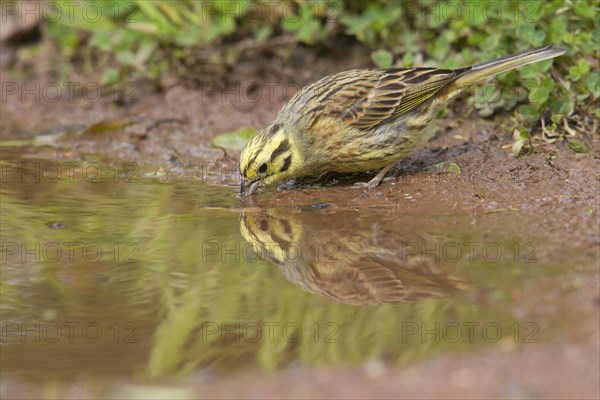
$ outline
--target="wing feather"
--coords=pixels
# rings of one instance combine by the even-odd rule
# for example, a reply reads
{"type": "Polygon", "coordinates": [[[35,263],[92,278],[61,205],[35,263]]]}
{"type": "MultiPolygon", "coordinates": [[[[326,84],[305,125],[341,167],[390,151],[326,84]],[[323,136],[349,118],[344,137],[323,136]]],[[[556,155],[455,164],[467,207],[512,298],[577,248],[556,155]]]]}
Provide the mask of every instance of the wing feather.
{"type": "Polygon", "coordinates": [[[311,107],[304,115],[308,115],[312,117],[307,123],[311,126],[323,117],[335,117],[354,127],[365,130],[371,129],[416,107],[429,99],[468,70],[468,68],[457,70],[426,68],[392,68],[383,70],[353,70],[326,77],[299,92],[296,101],[289,101],[294,105],[299,104],[311,107]]]}

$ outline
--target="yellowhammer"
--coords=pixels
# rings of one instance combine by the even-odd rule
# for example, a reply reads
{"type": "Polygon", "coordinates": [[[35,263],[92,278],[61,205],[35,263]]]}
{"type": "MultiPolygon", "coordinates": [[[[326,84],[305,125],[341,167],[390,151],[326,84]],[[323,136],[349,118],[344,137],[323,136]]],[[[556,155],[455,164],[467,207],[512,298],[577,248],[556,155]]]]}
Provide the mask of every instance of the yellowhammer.
{"type": "Polygon", "coordinates": [[[325,77],[301,90],[293,96],[270,125],[261,131],[249,142],[241,153],[240,172],[242,176],[241,195],[251,195],[259,185],[270,185],[289,178],[321,174],[327,172],[358,172],[384,168],[366,185],[371,188],[376,186],[395,163],[406,156],[415,146],[429,138],[433,121],[439,111],[457,96],[461,91],[479,81],[524,65],[563,55],[566,50],[550,45],[516,53],[491,61],[459,69],[413,68],[397,68],[370,70],[352,70],[325,77]]]}

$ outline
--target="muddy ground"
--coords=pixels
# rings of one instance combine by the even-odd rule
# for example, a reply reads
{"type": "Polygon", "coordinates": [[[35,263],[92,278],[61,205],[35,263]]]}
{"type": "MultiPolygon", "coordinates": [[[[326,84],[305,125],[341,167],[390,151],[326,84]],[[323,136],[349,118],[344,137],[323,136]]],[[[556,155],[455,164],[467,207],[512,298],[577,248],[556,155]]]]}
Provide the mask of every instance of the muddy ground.
{"type": "MultiPolygon", "coordinates": [[[[209,143],[214,136],[248,126],[259,128],[268,124],[297,87],[327,73],[367,65],[367,61],[358,57],[346,61],[343,67],[332,57],[319,63],[319,69],[284,66],[276,77],[267,76],[273,68],[250,68],[246,65],[230,73],[233,78],[227,88],[218,80],[193,86],[170,80],[163,82],[159,93],[153,85],[134,83],[124,104],[116,104],[112,94],[93,101],[80,97],[70,99],[64,95],[55,103],[42,96],[36,99],[13,95],[3,98],[0,128],[3,140],[23,139],[42,132],[53,133],[50,146],[29,146],[26,156],[56,160],[87,160],[91,158],[139,163],[141,174],[164,171],[166,179],[188,178],[206,180],[213,184],[231,186],[231,196],[237,196],[235,169],[238,153],[227,154],[209,143]],[[264,82],[276,82],[270,95],[264,82]],[[85,129],[98,123],[105,124],[105,129],[85,129]]],[[[270,191],[253,197],[252,206],[262,206],[313,203],[319,199],[338,205],[394,208],[406,214],[428,203],[434,209],[463,209],[477,213],[496,212],[536,216],[536,229],[564,238],[565,245],[585,253],[595,252],[597,261],[600,242],[599,216],[600,164],[596,158],[573,152],[564,140],[551,144],[535,139],[533,151],[518,159],[511,154],[512,134],[507,128],[510,111],[489,119],[480,118],[470,106],[458,105],[438,122],[440,129],[433,139],[404,160],[378,188],[368,191],[352,186],[352,182],[368,180],[368,174],[318,187],[302,187],[297,190],[270,191]],[[457,163],[460,173],[431,168],[442,163],[457,163]]],[[[598,265],[589,265],[595,279],[584,279],[579,290],[566,294],[552,291],[561,282],[539,282],[531,288],[532,302],[539,301],[553,313],[560,313],[563,308],[577,309],[590,318],[580,321],[588,335],[577,339],[516,349],[496,347],[462,356],[444,355],[413,365],[401,366],[381,365],[310,371],[298,367],[270,374],[245,372],[236,377],[236,386],[224,384],[233,377],[225,376],[205,383],[191,375],[186,381],[190,386],[201,390],[203,397],[301,397],[375,397],[442,398],[463,397],[467,388],[472,397],[551,398],[599,398],[600,392],[597,373],[600,369],[600,349],[597,323],[600,307],[598,265]]],[[[596,123],[588,122],[578,135],[600,156],[600,137],[594,130],[596,123]]],[[[4,395],[38,395],[37,388],[26,388],[9,382],[4,384],[4,395]]],[[[107,389],[63,388],[68,393],[91,397],[107,389]]],[[[3,70],[2,82],[21,82],[22,76],[14,71],[3,70]]],[[[301,60],[306,67],[313,65],[314,58],[301,60]]],[[[50,77],[27,82],[51,82],[50,77]]]]}

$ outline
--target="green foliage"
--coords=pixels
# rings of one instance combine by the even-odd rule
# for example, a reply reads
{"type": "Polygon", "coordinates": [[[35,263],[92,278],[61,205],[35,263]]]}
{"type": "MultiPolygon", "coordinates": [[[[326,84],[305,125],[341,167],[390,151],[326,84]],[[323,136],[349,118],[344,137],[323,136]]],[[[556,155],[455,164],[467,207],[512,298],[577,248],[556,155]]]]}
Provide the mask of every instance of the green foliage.
{"type": "Polygon", "coordinates": [[[298,41],[306,44],[313,45],[326,39],[329,33],[323,19],[326,16],[327,10],[323,2],[304,2],[299,4],[297,12],[289,14],[285,11],[280,23],[284,31],[294,33],[298,41]]]}
{"type": "Polygon", "coordinates": [[[512,148],[512,152],[515,157],[519,156],[524,150],[529,150],[531,147],[531,140],[529,130],[522,128],[520,129],[515,129],[513,133],[513,137],[514,141],[512,148]]]}
{"type": "Polygon", "coordinates": [[[241,151],[247,143],[256,133],[256,129],[249,127],[241,127],[238,131],[234,132],[224,133],[219,135],[212,139],[212,144],[216,147],[222,148],[227,151],[241,151]]]}
{"type": "MultiPolygon", "coordinates": [[[[372,62],[379,67],[421,65],[433,65],[450,68],[488,60],[521,50],[550,43],[567,48],[567,54],[559,59],[530,65],[499,78],[499,95],[493,97],[476,95],[471,98],[483,117],[491,115],[498,109],[509,110],[519,105],[520,123],[537,123],[548,109],[553,121],[558,122],[574,113],[598,115],[599,82],[598,53],[600,46],[600,20],[598,3],[590,0],[561,1],[502,1],[452,2],[421,0],[402,2],[383,0],[364,2],[349,0],[266,1],[260,0],[177,1],[111,0],[97,3],[102,12],[98,18],[83,18],[87,3],[62,1],[58,3],[75,10],[49,23],[47,28],[63,54],[73,59],[83,59],[89,70],[102,70],[102,83],[112,83],[121,79],[159,78],[166,72],[172,73],[175,65],[184,65],[175,73],[186,74],[185,61],[193,58],[198,49],[227,49],[247,39],[266,46],[270,38],[282,35],[292,35],[297,42],[312,46],[336,46],[341,36],[349,36],[372,50],[372,62]],[[529,102],[519,89],[526,87],[529,91],[529,102]]],[[[243,50],[229,53],[228,63],[234,64],[243,50]]]]}
{"type": "Polygon", "coordinates": [[[592,150],[589,144],[574,139],[570,139],[569,141],[568,139],[568,144],[569,148],[570,148],[577,153],[587,153],[592,154],[592,150]]]}
{"type": "Polygon", "coordinates": [[[384,49],[380,49],[373,52],[372,51],[371,57],[374,63],[380,68],[390,68],[393,62],[393,57],[392,53],[384,49]]]}

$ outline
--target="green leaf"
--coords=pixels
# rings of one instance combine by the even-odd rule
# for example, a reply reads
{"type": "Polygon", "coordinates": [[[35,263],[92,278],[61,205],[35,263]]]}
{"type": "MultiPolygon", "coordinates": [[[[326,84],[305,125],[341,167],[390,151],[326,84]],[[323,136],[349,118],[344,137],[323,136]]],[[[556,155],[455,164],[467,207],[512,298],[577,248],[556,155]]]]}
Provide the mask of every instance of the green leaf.
{"type": "Polygon", "coordinates": [[[433,164],[427,167],[426,170],[431,171],[437,171],[441,172],[454,173],[458,175],[462,174],[461,173],[461,169],[459,165],[457,163],[453,162],[441,162],[433,164]]]}
{"type": "Polygon", "coordinates": [[[534,106],[530,105],[523,105],[518,108],[519,113],[526,119],[526,120],[531,122],[536,121],[540,118],[540,114],[539,112],[534,106]]]}
{"type": "Polygon", "coordinates": [[[596,69],[589,75],[586,81],[586,86],[591,93],[594,98],[595,99],[599,97],[600,97],[600,70],[596,69]]]}
{"type": "Polygon", "coordinates": [[[402,61],[402,63],[404,67],[408,67],[412,66],[414,61],[414,57],[413,53],[409,52],[408,52],[404,54],[402,61]]]}
{"type": "Polygon", "coordinates": [[[134,123],[133,119],[125,118],[119,118],[121,119],[107,120],[103,121],[90,125],[78,133],[81,135],[90,135],[103,134],[103,133],[119,131],[130,125],[134,123]]]}
{"type": "Polygon", "coordinates": [[[581,79],[581,78],[589,73],[589,69],[590,67],[588,62],[584,59],[580,59],[578,65],[576,66],[571,66],[569,69],[569,78],[573,81],[577,81],[581,79]]]}
{"type": "Polygon", "coordinates": [[[186,47],[191,47],[200,44],[204,40],[204,36],[197,26],[191,25],[185,25],[184,29],[180,30],[176,35],[174,39],[175,44],[179,46],[186,47]]]}
{"type": "Polygon", "coordinates": [[[590,70],[590,66],[588,61],[585,59],[583,58],[579,60],[578,66],[582,74],[583,75],[588,74],[590,70]]]}
{"type": "Polygon", "coordinates": [[[512,152],[513,156],[518,157],[520,154],[523,148],[526,143],[525,141],[520,140],[515,142],[514,142],[512,146],[512,152]]]}
{"type": "Polygon", "coordinates": [[[371,58],[374,63],[380,68],[387,68],[391,67],[393,61],[393,57],[392,53],[387,50],[383,49],[379,49],[371,53],[371,58]]]}
{"type": "Polygon", "coordinates": [[[523,140],[527,141],[530,140],[530,135],[529,131],[525,128],[518,128],[520,129],[515,129],[513,132],[513,136],[514,140],[523,140]]]}
{"type": "Polygon", "coordinates": [[[564,32],[562,40],[566,43],[564,44],[570,44],[574,43],[574,34],[570,32],[564,32]]]}
{"type": "Polygon", "coordinates": [[[183,20],[181,14],[180,16],[179,10],[176,9],[177,5],[177,2],[173,5],[166,2],[161,2],[159,5],[159,9],[167,15],[168,17],[174,24],[179,26],[183,24],[183,20]]]}
{"type": "Polygon", "coordinates": [[[164,29],[169,27],[171,25],[169,21],[159,9],[160,4],[155,2],[151,2],[144,0],[136,0],[135,4],[136,4],[143,14],[147,16],[154,22],[156,22],[159,27],[164,29]]]}
{"type": "Polygon", "coordinates": [[[121,64],[124,65],[128,66],[132,66],[136,64],[136,57],[134,53],[130,51],[126,50],[125,51],[121,51],[116,54],[117,61],[121,64]]]}
{"type": "Polygon", "coordinates": [[[579,153],[590,153],[591,151],[589,144],[573,139],[569,139],[568,141],[568,145],[574,152],[579,153]]]}
{"type": "Polygon", "coordinates": [[[461,170],[460,166],[456,163],[452,162],[450,162],[445,165],[445,171],[457,174],[458,175],[460,175],[462,171],[461,170]]]}
{"type": "Polygon", "coordinates": [[[538,87],[537,89],[530,92],[529,98],[530,102],[534,103],[538,105],[544,104],[548,98],[549,94],[549,92],[546,88],[542,87],[538,87]]]}
{"type": "Polygon", "coordinates": [[[515,141],[512,146],[512,153],[516,158],[521,154],[523,150],[527,148],[530,142],[530,134],[528,130],[524,128],[520,128],[513,131],[513,138],[515,141]]]}
{"type": "Polygon", "coordinates": [[[320,21],[314,18],[312,9],[308,3],[301,3],[299,11],[297,15],[290,15],[288,18],[284,18],[281,25],[285,31],[296,33],[296,37],[299,41],[310,45],[315,43],[321,36],[323,31],[320,21]]]}
{"type": "Polygon", "coordinates": [[[267,39],[271,36],[273,32],[273,28],[270,26],[266,25],[258,28],[255,32],[255,38],[258,43],[265,43],[267,39]]]}
{"type": "Polygon", "coordinates": [[[596,8],[598,3],[594,2],[582,1],[577,1],[574,10],[576,14],[587,19],[593,19],[596,14],[596,8]]]}
{"type": "Polygon", "coordinates": [[[156,46],[156,42],[152,41],[143,41],[140,45],[136,55],[136,60],[140,65],[146,63],[152,56],[155,50],[156,46]]]}
{"type": "Polygon", "coordinates": [[[577,81],[581,78],[581,74],[578,67],[576,66],[571,66],[569,69],[569,79],[573,81],[577,81]]]}
{"type": "Polygon", "coordinates": [[[119,71],[116,69],[112,68],[107,70],[103,73],[101,80],[102,85],[110,85],[108,84],[116,83],[119,79],[119,71]]]}
{"type": "Polygon", "coordinates": [[[228,151],[241,151],[249,140],[256,134],[256,129],[251,127],[243,127],[237,131],[228,133],[221,134],[212,139],[211,143],[216,147],[222,148],[228,151]]]}
{"type": "Polygon", "coordinates": [[[561,123],[564,117],[564,115],[562,114],[552,114],[551,117],[551,121],[554,123],[551,125],[555,125],[561,123]]]}
{"type": "Polygon", "coordinates": [[[568,21],[565,15],[560,15],[554,17],[551,22],[551,28],[549,34],[550,35],[549,40],[551,42],[555,42],[560,40],[564,32],[566,32],[568,28],[568,21]]]}

